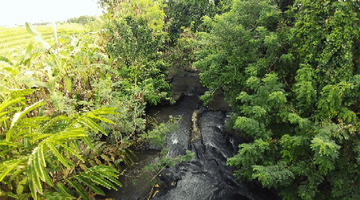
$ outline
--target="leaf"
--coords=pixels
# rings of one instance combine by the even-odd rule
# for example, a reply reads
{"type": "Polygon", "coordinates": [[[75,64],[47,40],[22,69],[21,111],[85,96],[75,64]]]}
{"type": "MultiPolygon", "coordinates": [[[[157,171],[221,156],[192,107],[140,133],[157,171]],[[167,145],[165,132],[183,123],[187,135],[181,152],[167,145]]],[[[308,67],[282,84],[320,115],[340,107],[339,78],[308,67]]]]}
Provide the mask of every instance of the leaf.
{"type": "Polygon", "coordinates": [[[5,86],[1,85],[0,86],[0,94],[6,94],[10,93],[11,90],[5,86]]]}
{"type": "Polygon", "coordinates": [[[8,161],[4,163],[1,164],[5,166],[1,166],[1,168],[5,168],[5,169],[0,175],[0,181],[2,181],[6,176],[7,175],[14,169],[22,162],[25,160],[23,159],[13,159],[15,160],[8,161]]]}
{"type": "Polygon", "coordinates": [[[52,25],[53,28],[55,40],[56,44],[58,44],[58,40],[57,33],[56,24],[54,21],[52,25]]]}
{"type": "Polygon", "coordinates": [[[75,188],[77,192],[81,195],[83,199],[88,200],[89,200],[89,199],[85,191],[82,186],[75,182],[76,181],[67,180],[67,181],[71,186],[75,188]]]}
{"type": "Polygon", "coordinates": [[[1,112],[5,109],[13,105],[18,103],[22,103],[27,101],[28,100],[23,97],[18,97],[18,98],[10,100],[10,101],[7,100],[1,103],[0,108],[0,112],[1,112]]]}
{"type": "Polygon", "coordinates": [[[113,125],[117,124],[112,121],[108,119],[103,117],[97,116],[90,114],[86,116],[89,116],[87,117],[98,119],[105,122],[112,124],[115,124],[113,125]]]}
{"type": "Polygon", "coordinates": [[[60,121],[66,121],[70,119],[66,116],[64,115],[60,115],[58,116],[57,116],[48,121],[46,124],[40,127],[39,132],[44,132],[51,127],[53,127],[53,124],[60,121]]]}
{"type": "Polygon", "coordinates": [[[68,92],[71,93],[72,89],[72,85],[71,78],[70,79],[67,75],[65,78],[66,87],[68,92]]]}
{"type": "Polygon", "coordinates": [[[3,56],[0,56],[0,61],[4,61],[10,64],[11,65],[15,65],[11,62],[12,61],[7,58],[3,56]]]}
{"type": "Polygon", "coordinates": [[[106,180],[103,178],[99,176],[97,176],[93,174],[84,174],[86,173],[82,174],[82,176],[100,185],[109,189],[114,188],[112,189],[117,189],[107,180],[106,180]]]}
{"type": "Polygon", "coordinates": [[[10,63],[3,61],[0,60],[0,67],[4,69],[11,69],[12,67],[12,65],[10,63]]]}
{"type": "MultiPolygon", "coordinates": [[[[37,200],[37,195],[36,190],[37,192],[36,187],[33,181],[32,182],[32,178],[31,173],[29,173],[28,172],[29,186],[32,197],[36,200],[37,200]]],[[[29,171],[30,172],[30,169],[29,171]]]]}
{"type": "Polygon", "coordinates": [[[108,134],[97,124],[92,120],[89,118],[84,116],[80,118],[79,118],[78,122],[86,126],[96,133],[98,132],[102,132],[105,136],[106,135],[108,134]]]}
{"type": "Polygon", "coordinates": [[[24,177],[24,179],[18,182],[17,186],[16,187],[16,194],[19,196],[23,193],[24,187],[28,181],[28,177],[24,177]]]}
{"type": "MultiPolygon", "coordinates": [[[[37,136],[33,138],[30,142],[33,143],[37,141],[37,140],[41,140],[45,138],[47,138],[53,136],[53,134],[42,134],[38,133],[40,134],[31,134],[32,137],[33,136],[37,135],[37,136]]],[[[26,136],[30,136],[31,135],[26,135],[26,136]]]]}
{"type": "Polygon", "coordinates": [[[75,147],[78,152],[81,152],[80,145],[78,141],[79,140],[74,140],[73,143],[75,147]]]}
{"type": "Polygon", "coordinates": [[[25,23],[25,24],[27,32],[31,34],[33,37],[40,36],[42,35],[28,22],[25,23]]]}
{"type": "Polygon", "coordinates": [[[58,159],[65,167],[70,168],[70,166],[66,160],[59,152],[52,143],[46,143],[47,145],[53,153],[58,159]]]}
{"type": "Polygon", "coordinates": [[[0,146],[10,146],[17,147],[17,144],[15,143],[3,141],[0,141],[0,146]]]}
{"type": "Polygon", "coordinates": [[[33,185],[34,189],[35,196],[37,191],[38,192],[41,194],[42,194],[42,186],[37,172],[36,171],[36,170],[33,165],[30,164],[29,167],[29,172],[28,170],[29,176],[29,183],[30,181],[33,185]]]}
{"type": "Polygon", "coordinates": [[[33,110],[37,108],[46,104],[47,103],[45,103],[41,101],[43,100],[39,101],[35,103],[30,106],[26,107],[24,111],[16,113],[14,116],[10,127],[12,127],[21,119],[27,114],[33,110]]]}
{"type": "Polygon", "coordinates": [[[86,165],[82,164],[80,164],[79,167],[84,171],[86,171],[88,168],[86,165]]]}
{"type": "MultiPolygon", "coordinates": [[[[100,173],[100,174],[108,179],[113,183],[117,184],[118,186],[123,187],[123,186],[118,180],[111,176],[107,175],[103,174],[105,173],[100,173]]],[[[118,190],[116,189],[115,189],[116,191],[118,190]]]]}
{"type": "Polygon", "coordinates": [[[62,193],[64,193],[70,196],[72,196],[72,195],[69,190],[65,187],[63,183],[59,182],[58,181],[57,188],[56,189],[60,191],[62,193]]]}
{"type": "Polygon", "coordinates": [[[114,111],[118,108],[110,107],[104,107],[102,108],[101,108],[91,111],[88,113],[86,114],[89,115],[103,115],[116,114],[120,114],[114,111]]]}
{"type": "Polygon", "coordinates": [[[32,35],[32,36],[35,40],[43,45],[45,49],[49,49],[51,48],[49,44],[41,38],[41,34],[29,23],[27,22],[25,23],[27,32],[32,35]]]}
{"type": "Polygon", "coordinates": [[[28,46],[26,50],[24,60],[23,58],[24,61],[30,58],[31,58],[32,54],[32,50],[34,49],[34,45],[32,41],[28,46]]]}
{"type": "Polygon", "coordinates": [[[82,177],[82,174],[80,174],[74,178],[78,179],[78,180],[83,183],[92,189],[95,193],[105,196],[105,193],[99,188],[93,184],[89,181],[82,177]]]}
{"type": "Polygon", "coordinates": [[[80,160],[83,162],[85,162],[83,158],[74,150],[63,144],[59,144],[68,151],[72,153],[74,155],[80,160]]]}
{"type": "Polygon", "coordinates": [[[34,168],[35,168],[36,171],[39,176],[42,180],[43,181],[45,181],[44,172],[44,167],[42,163],[42,161],[39,155],[39,149],[41,148],[37,147],[33,150],[32,156],[31,154],[30,158],[31,162],[30,165],[34,168]]]}

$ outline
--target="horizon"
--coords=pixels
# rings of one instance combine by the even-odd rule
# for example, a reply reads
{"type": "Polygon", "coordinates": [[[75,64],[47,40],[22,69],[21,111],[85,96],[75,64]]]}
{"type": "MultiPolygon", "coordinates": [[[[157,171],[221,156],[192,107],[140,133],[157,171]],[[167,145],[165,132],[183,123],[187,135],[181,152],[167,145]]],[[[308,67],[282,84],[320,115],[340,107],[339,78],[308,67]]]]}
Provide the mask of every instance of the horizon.
{"type": "Polygon", "coordinates": [[[78,17],[85,15],[92,16],[97,16],[102,14],[102,10],[98,5],[95,0],[31,0],[33,1],[25,0],[20,0],[16,1],[6,1],[0,3],[0,26],[10,27],[18,25],[23,25],[27,22],[33,23],[56,22],[60,22],[65,21],[71,18],[78,17]]]}

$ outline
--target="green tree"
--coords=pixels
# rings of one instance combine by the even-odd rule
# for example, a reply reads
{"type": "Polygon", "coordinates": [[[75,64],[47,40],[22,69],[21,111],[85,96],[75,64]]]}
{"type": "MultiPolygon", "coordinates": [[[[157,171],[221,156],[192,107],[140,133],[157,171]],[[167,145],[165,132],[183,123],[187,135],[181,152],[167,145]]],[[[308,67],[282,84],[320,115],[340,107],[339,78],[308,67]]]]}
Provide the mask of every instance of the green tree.
{"type": "Polygon", "coordinates": [[[162,49],[167,33],[163,30],[164,26],[164,13],[162,9],[164,5],[160,0],[143,0],[139,1],[131,0],[129,1],[112,1],[108,3],[109,8],[105,26],[107,30],[104,35],[108,40],[107,45],[107,52],[115,64],[122,79],[122,85],[126,84],[134,84],[140,88],[142,98],[147,102],[155,105],[163,98],[170,96],[170,86],[165,80],[165,76],[167,72],[168,66],[162,59],[162,49]]]}
{"type": "Polygon", "coordinates": [[[202,23],[201,18],[206,15],[212,17],[215,15],[215,5],[213,1],[205,0],[170,0],[166,2],[167,6],[164,10],[166,14],[169,21],[168,29],[169,35],[171,42],[175,42],[176,39],[179,38],[184,28],[190,27],[191,23],[193,23],[192,28],[194,32],[199,31],[200,27],[202,23]]]}
{"type": "Polygon", "coordinates": [[[255,142],[239,145],[239,153],[227,161],[229,165],[238,167],[234,175],[238,178],[259,180],[264,186],[281,188],[281,195],[286,199],[359,199],[360,158],[359,121],[357,114],[359,110],[359,50],[360,44],[359,1],[320,0],[310,1],[295,1],[293,7],[283,14],[276,5],[276,1],[256,1],[235,0],[230,11],[214,18],[205,18],[204,22],[212,32],[199,34],[201,47],[197,54],[199,60],[194,65],[201,70],[201,81],[211,90],[201,97],[206,102],[210,101],[215,90],[224,90],[226,97],[236,114],[230,121],[231,126],[241,130],[243,135],[252,137],[255,142]]]}

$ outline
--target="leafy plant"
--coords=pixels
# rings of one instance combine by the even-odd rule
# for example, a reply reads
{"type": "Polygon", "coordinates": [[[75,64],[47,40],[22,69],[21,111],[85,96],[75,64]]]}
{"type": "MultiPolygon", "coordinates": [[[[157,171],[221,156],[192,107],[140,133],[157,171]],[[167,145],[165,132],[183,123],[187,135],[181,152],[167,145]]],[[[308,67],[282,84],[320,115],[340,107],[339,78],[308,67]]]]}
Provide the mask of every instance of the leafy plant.
{"type": "Polygon", "coordinates": [[[165,80],[165,76],[167,72],[168,66],[161,58],[162,56],[161,50],[165,39],[166,32],[163,31],[164,21],[163,23],[164,13],[161,9],[163,5],[161,1],[153,0],[141,0],[143,1],[115,2],[109,2],[109,16],[106,20],[105,25],[106,31],[102,34],[109,42],[106,44],[108,53],[111,58],[116,63],[114,67],[118,72],[122,79],[122,85],[126,87],[135,84],[135,87],[139,87],[145,101],[151,104],[156,105],[162,99],[170,100],[170,85],[165,80]]]}
{"type": "Polygon", "coordinates": [[[227,161],[228,165],[237,167],[235,177],[245,180],[258,179],[264,186],[280,188],[284,199],[359,199],[358,181],[360,176],[359,161],[358,107],[359,63],[358,49],[360,45],[359,41],[359,6],[357,1],[295,1],[294,6],[282,15],[275,2],[235,0],[230,11],[214,18],[204,17],[204,23],[209,29],[211,33],[199,33],[200,40],[197,55],[198,61],[193,64],[201,70],[200,78],[210,91],[200,98],[206,101],[210,101],[215,90],[223,90],[227,100],[237,114],[230,121],[230,126],[241,130],[244,135],[254,138],[254,142],[239,145],[239,153],[227,161]]]}
{"type": "Polygon", "coordinates": [[[85,161],[82,157],[82,152],[79,145],[82,140],[89,148],[94,149],[94,145],[90,142],[88,132],[91,131],[100,132],[106,134],[95,121],[100,120],[110,123],[114,123],[109,120],[102,117],[102,115],[115,114],[114,108],[102,108],[79,115],[68,116],[60,115],[51,119],[43,116],[31,117],[34,111],[46,103],[40,101],[28,106],[25,96],[30,95],[33,91],[28,89],[18,90],[12,90],[2,86],[1,91],[2,100],[0,106],[1,120],[1,141],[0,164],[1,196],[8,196],[20,199],[31,197],[35,199],[42,198],[53,198],[61,196],[62,198],[71,199],[74,193],[68,190],[68,188],[74,188],[79,195],[88,200],[88,191],[104,195],[104,192],[95,185],[101,185],[110,188],[116,189],[114,184],[121,185],[116,179],[118,171],[113,168],[107,166],[99,165],[87,168],[76,167],[85,161]],[[88,186],[88,189],[83,188],[80,184],[88,186]]]}
{"type": "Polygon", "coordinates": [[[187,28],[192,27],[192,31],[195,33],[198,31],[203,31],[204,29],[201,19],[205,16],[211,17],[215,16],[217,10],[221,12],[223,6],[225,1],[222,0],[218,1],[213,1],[201,0],[197,1],[193,0],[170,0],[165,2],[167,6],[164,10],[167,16],[167,22],[168,22],[167,26],[170,40],[170,44],[176,44],[176,40],[180,37],[186,27],[187,28]],[[218,10],[216,7],[216,2],[220,8],[218,10]]]}

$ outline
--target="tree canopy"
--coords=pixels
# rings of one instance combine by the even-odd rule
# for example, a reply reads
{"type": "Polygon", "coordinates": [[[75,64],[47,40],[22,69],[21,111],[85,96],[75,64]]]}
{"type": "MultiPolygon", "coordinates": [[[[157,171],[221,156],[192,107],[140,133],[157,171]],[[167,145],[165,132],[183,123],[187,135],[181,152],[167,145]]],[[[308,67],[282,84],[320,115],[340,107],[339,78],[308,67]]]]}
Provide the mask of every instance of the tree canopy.
{"type": "Polygon", "coordinates": [[[358,117],[359,109],[360,86],[359,63],[360,32],[359,15],[359,1],[318,0],[308,1],[294,1],[294,5],[284,12],[280,8],[281,2],[256,0],[234,0],[230,11],[214,17],[205,17],[203,20],[210,33],[199,33],[201,47],[197,54],[197,61],[193,65],[200,69],[202,82],[211,90],[201,97],[206,102],[210,102],[215,90],[223,90],[236,115],[231,119],[231,126],[242,131],[243,135],[253,138],[253,143],[240,144],[238,154],[227,161],[229,165],[238,167],[234,175],[239,178],[248,180],[257,179],[265,186],[281,188],[281,195],[286,199],[359,199],[360,158],[359,121],[358,117]]]}

